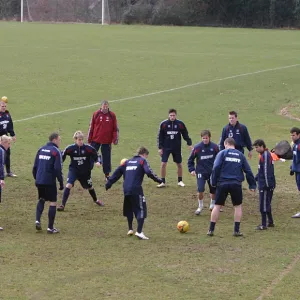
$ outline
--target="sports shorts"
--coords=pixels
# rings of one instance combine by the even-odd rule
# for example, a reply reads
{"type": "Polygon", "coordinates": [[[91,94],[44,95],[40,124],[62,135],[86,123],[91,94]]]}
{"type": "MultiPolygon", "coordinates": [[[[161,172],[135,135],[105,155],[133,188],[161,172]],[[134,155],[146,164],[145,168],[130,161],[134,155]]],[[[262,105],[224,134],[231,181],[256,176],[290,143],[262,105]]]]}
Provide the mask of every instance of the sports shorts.
{"type": "Polygon", "coordinates": [[[217,205],[224,205],[228,195],[232,196],[231,197],[232,202],[233,206],[237,206],[242,204],[243,196],[242,189],[242,185],[236,184],[222,184],[224,185],[217,186],[216,192],[215,203],[217,205]]]}
{"type": "Polygon", "coordinates": [[[45,201],[56,202],[57,200],[57,189],[56,185],[39,185],[37,184],[36,186],[38,190],[38,197],[39,199],[43,199],[45,201]]]}
{"type": "Polygon", "coordinates": [[[67,183],[71,184],[73,187],[75,182],[77,179],[80,183],[82,187],[82,188],[87,189],[92,188],[92,181],[91,174],[90,172],[85,174],[79,174],[73,171],[69,171],[68,174],[67,183]]]}
{"type": "Polygon", "coordinates": [[[196,174],[197,178],[197,182],[198,192],[204,192],[205,190],[205,184],[207,183],[208,185],[210,194],[215,194],[216,190],[216,188],[211,186],[210,179],[206,179],[201,176],[201,174],[196,174]]]}
{"type": "Polygon", "coordinates": [[[168,162],[168,159],[170,155],[171,153],[173,157],[173,161],[178,164],[182,163],[182,156],[181,151],[176,151],[169,149],[163,149],[163,153],[161,159],[162,162],[168,162]]]}
{"type": "Polygon", "coordinates": [[[132,216],[133,213],[137,219],[145,219],[147,216],[147,209],[146,200],[144,196],[145,195],[125,195],[124,197],[123,210],[123,216],[127,216],[125,217],[132,216]]]}

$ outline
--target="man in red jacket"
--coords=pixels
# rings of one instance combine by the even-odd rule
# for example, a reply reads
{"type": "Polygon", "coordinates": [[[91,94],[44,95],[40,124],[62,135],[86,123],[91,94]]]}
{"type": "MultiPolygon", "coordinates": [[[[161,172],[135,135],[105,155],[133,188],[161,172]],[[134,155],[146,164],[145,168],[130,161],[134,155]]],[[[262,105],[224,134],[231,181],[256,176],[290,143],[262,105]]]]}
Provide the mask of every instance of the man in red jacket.
{"type": "Polygon", "coordinates": [[[118,145],[118,139],[119,131],[116,116],[114,113],[109,110],[109,102],[105,100],[101,102],[101,108],[95,112],[92,117],[89,129],[88,138],[88,143],[98,151],[101,147],[102,159],[103,171],[107,180],[111,171],[111,144],[118,145]]]}

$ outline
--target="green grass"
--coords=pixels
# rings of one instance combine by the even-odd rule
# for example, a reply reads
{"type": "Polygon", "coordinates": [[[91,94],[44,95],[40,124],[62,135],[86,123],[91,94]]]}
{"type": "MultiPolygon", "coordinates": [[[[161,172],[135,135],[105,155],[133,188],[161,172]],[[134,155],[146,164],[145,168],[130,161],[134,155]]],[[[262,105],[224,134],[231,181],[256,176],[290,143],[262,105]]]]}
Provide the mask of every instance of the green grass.
{"type": "MultiPolygon", "coordinates": [[[[167,176],[168,188],[158,191],[153,182],[145,178],[144,189],[148,202],[149,215],[143,231],[152,238],[147,242],[126,237],[127,223],[122,216],[122,186],[120,181],[109,192],[105,192],[102,172],[94,169],[93,176],[96,192],[107,203],[104,208],[95,207],[86,192],[76,184],[64,213],[57,213],[56,225],[62,232],[55,237],[34,231],[36,195],[31,169],[36,151],[47,139],[50,132],[58,130],[62,136],[62,148],[72,142],[72,135],[78,128],[87,133],[90,117],[97,106],[14,123],[18,141],[12,146],[12,169],[20,176],[16,179],[7,178],[0,213],[1,225],[6,227],[0,238],[0,299],[250,299],[258,299],[299,254],[299,222],[289,217],[299,209],[299,196],[293,179],[289,175],[289,162],[276,164],[277,188],[274,196],[273,208],[276,227],[265,232],[255,232],[254,228],[260,221],[257,196],[253,197],[245,190],[244,213],[242,229],[246,237],[238,240],[232,237],[232,207],[229,201],[216,228],[216,236],[212,238],[205,237],[209,222],[208,209],[199,217],[193,216],[197,204],[195,179],[189,176],[186,165],[184,169],[185,189],[176,187],[176,170],[174,164],[169,164],[167,176]],[[187,234],[179,234],[176,229],[177,222],[184,219],[190,223],[191,229],[187,234]]],[[[212,131],[214,141],[218,141],[222,128],[227,122],[227,111],[233,109],[238,111],[241,122],[248,126],[252,139],[263,138],[271,149],[279,139],[289,139],[289,129],[299,122],[280,116],[279,111],[285,106],[298,104],[300,92],[299,81],[300,67],[281,69],[218,81],[212,80],[291,65],[299,64],[300,35],[297,31],[130,26],[107,26],[68,24],[34,24],[0,23],[0,93],[9,97],[9,108],[15,121],[34,116],[98,103],[103,99],[116,100],[206,81],[202,84],[155,95],[111,103],[111,108],[117,115],[120,127],[120,144],[113,148],[113,167],[117,166],[121,158],[130,157],[138,146],[145,145],[150,149],[149,161],[153,169],[159,174],[160,161],[156,147],[156,136],[159,123],[166,118],[168,108],[177,107],[178,117],[186,123],[194,144],[199,140],[199,131],[207,128],[212,131]]],[[[298,299],[297,278],[300,266],[298,262],[266,295],[265,299],[298,299]]],[[[257,161],[256,154],[250,164],[256,173],[257,161]]],[[[183,156],[185,165],[189,152],[184,145],[183,156]]],[[[44,228],[47,222],[47,209],[43,217],[44,228]]],[[[63,168],[66,175],[68,161],[63,168]]]]}

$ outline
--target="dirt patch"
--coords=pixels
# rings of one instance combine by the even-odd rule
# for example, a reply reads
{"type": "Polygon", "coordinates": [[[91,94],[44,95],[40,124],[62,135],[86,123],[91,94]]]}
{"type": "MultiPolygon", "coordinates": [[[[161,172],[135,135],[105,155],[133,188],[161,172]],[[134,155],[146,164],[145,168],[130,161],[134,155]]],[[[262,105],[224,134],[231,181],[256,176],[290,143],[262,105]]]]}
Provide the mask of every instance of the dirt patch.
{"type": "Polygon", "coordinates": [[[291,112],[293,109],[293,108],[297,107],[298,109],[298,105],[288,105],[290,106],[283,107],[280,111],[280,115],[290,119],[300,121],[300,118],[292,114],[291,112]]]}

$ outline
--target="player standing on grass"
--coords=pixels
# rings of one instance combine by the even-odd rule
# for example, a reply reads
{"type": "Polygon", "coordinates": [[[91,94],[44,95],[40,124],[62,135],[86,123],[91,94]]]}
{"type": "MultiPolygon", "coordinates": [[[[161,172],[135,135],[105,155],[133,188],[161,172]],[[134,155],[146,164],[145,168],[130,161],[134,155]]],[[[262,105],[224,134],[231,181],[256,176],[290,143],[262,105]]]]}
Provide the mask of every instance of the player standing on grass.
{"type": "Polygon", "coordinates": [[[184,123],[176,118],[177,116],[177,111],[174,109],[169,109],[169,118],[161,123],[159,128],[158,137],[158,145],[159,153],[161,157],[161,173],[162,183],[156,186],[159,188],[165,187],[166,185],[165,176],[166,178],[166,169],[169,156],[172,154],[173,160],[177,165],[178,173],[178,186],[182,187],[186,186],[185,185],[182,180],[182,165],[181,142],[181,135],[186,142],[190,150],[193,149],[192,145],[192,141],[189,136],[188,131],[184,123]]]}
{"type": "Polygon", "coordinates": [[[203,130],[201,133],[202,142],[195,145],[192,151],[188,160],[188,169],[191,175],[196,177],[197,181],[198,193],[198,207],[195,212],[196,216],[200,214],[203,208],[203,201],[206,181],[209,188],[211,199],[210,206],[210,210],[212,210],[214,206],[215,200],[215,188],[211,186],[210,182],[210,178],[212,171],[214,161],[216,156],[219,151],[218,145],[212,142],[211,141],[211,132],[208,130],[203,130]],[[194,162],[196,158],[196,169],[194,162]]]}
{"type": "MultiPolygon", "coordinates": [[[[4,135],[0,138],[1,139],[0,142],[0,202],[1,204],[2,196],[2,188],[3,188],[5,184],[4,179],[4,171],[5,159],[6,153],[10,146],[11,142],[11,137],[4,135]]],[[[0,227],[0,231],[2,231],[4,227],[0,227]]]]}
{"type": "Polygon", "coordinates": [[[252,154],[252,149],[253,151],[251,139],[247,128],[247,127],[239,122],[237,116],[237,112],[233,111],[230,111],[229,114],[228,118],[229,120],[229,124],[228,124],[223,128],[219,144],[220,150],[224,150],[224,142],[226,138],[233,138],[235,142],[236,148],[234,148],[238,150],[244,154],[244,146],[245,148],[246,146],[249,151],[248,156],[251,160],[252,154]]]}
{"type": "Polygon", "coordinates": [[[213,236],[216,223],[219,217],[220,209],[225,203],[228,194],[230,194],[233,206],[234,206],[234,229],[233,236],[239,237],[243,235],[240,231],[240,225],[242,214],[242,202],[243,198],[242,187],[242,183],[244,180],[244,171],[246,174],[246,178],[249,185],[249,189],[254,192],[256,188],[256,182],[250,167],[245,156],[240,151],[235,149],[235,142],[233,138],[227,138],[224,143],[225,149],[218,153],[214,163],[211,178],[211,185],[217,187],[216,192],[215,206],[214,207],[211,214],[211,220],[209,229],[207,233],[208,236],[213,236]]]}
{"type": "Polygon", "coordinates": [[[64,190],[63,196],[62,203],[57,209],[59,211],[64,211],[71,189],[74,185],[75,181],[78,180],[83,188],[88,190],[93,200],[97,205],[102,206],[104,205],[102,201],[98,200],[94,189],[92,185],[91,171],[92,171],[95,161],[97,167],[101,167],[101,158],[98,154],[95,148],[89,145],[84,144],[84,134],[80,131],[76,131],[73,136],[75,143],[66,147],[63,152],[62,157],[63,161],[65,161],[66,157],[70,156],[71,161],[70,162],[68,176],[67,180],[67,184],[64,190]]]}
{"type": "Polygon", "coordinates": [[[155,175],[146,160],[150,152],[144,147],[140,147],[137,151],[136,155],[130,159],[129,159],[124,162],[119,166],[108,180],[105,186],[107,190],[124,175],[123,190],[124,194],[123,215],[127,217],[129,230],[127,234],[129,236],[133,235],[133,219],[135,215],[138,225],[137,230],[135,234],[139,239],[148,240],[149,238],[143,234],[143,227],[144,221],[147,216],[147,211],[146,200],[143,191],[142,185],[143,179],[145,174],[150,178],[156,182],[160,183],[163,181],[155,175]]]}
{"type": "Polygon", "coordinates": [[[38,231],[42,230],[41,223],[41,217],[44,209],[45,201],[49,201],[50,203],[48,214],[48,226],[47,233],[51,234],[55,234],[60,231],[54,227],[54,223],[56,212],[57,193],[56,180],[57,179],[60,185],[59,190],[63,190],[62,158],[61,153],[59,149],[61,139],[58,133],[52,133],[49,137],[49,142],[38,150],[35,160],[33,170],[33,175],[38,192],[38,197],[39,199],[36,210],[36,221],[35,226],[38,231]]]}
{"type": "MultiPolygon", "coordinates": [[[[16,135],[15,135],[13,123],[12,118],[8,110],[6,109],[8,100],[6,96],[1,97],[0,108],[0,136],[7,135],[9,134],[14,142],[16,141],[16,135]]],[[[6,153],[6,157],[5,161],[7,177],[17,177],[17,175],[12,172],[11,171],[11,165],[10,156],[11,152],[9,147],[6,153]]]]}
{"type": "MultiPolygon", "coordinates": [[[[295,175],[296,184],[299,192],[300,190],[300,128],[294,127],[290,130],[291,137],[293,144],[292,151],[293,149],[293,159],[292,164],[290,168],[290,175],[293,176],[295,175]]],[[[292,218],[300,218],[300,212],[299,212],[292,216],[292,218]]]]}
{"type": "Polygon", "coordinates": [[[274,162],[271,154],[266,147],[265,142],[261,139],[257,139],[253,144],[256,150],[260,155],[259,160],[258,173],[255,178],[258,183],[259,194],[260,206],[261,217],[262,219],[261,224],[256,227],[257,230],[265,230],[269,227],[274,227],[274,223],[272,214],[271,205],[273,194],[276,184],[275,180],[274,167],[274,162]],[[268,219],[268,226],[267,223],[267,217],[268,219]]]}
{"type": "Polygon", "coordinates": [[[111,171],[111,144],[117,145],[119,136],[119,130],[115,113],[109,110],[109,104],[106,100],[101,102],[101,108],[93,114],[89,129],[88,138],[88,143],[98,151],[101,147],[103,170],[106,180],[107,180],[111,171]]]}

